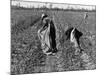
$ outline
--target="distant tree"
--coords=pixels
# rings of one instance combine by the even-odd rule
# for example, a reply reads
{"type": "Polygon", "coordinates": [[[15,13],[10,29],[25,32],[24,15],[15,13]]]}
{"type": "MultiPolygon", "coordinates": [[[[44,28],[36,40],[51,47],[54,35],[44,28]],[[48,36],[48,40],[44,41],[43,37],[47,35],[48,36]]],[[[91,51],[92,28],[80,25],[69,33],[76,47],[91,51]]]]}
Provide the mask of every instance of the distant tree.
{"type": "Polygon", "coordinates": [[[20,3],[19,4],[18,2],[17,7],[20,7],[20,3]]]}
{"type": "Polygon", "coordinates": [[[51,2],[49,7],[52,9],[52,5],[51,2]]]}

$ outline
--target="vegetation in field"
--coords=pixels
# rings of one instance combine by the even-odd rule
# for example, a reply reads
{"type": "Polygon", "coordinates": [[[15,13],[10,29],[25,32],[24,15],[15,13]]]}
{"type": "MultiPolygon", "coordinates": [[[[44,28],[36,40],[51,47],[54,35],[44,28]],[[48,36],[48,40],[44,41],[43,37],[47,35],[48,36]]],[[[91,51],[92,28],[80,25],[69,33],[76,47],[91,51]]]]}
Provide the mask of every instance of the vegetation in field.
{"type": "Polygon", "coordinates": [[[95,63],[96,65],[96,49],[95,38],[96,34],[95,30],[96,22],[95,23],[96,17],[96,12],[94,11],[90,12],[82,11],[81,12],[77,11],[71,11],[73,10],[67,11],[59,10],[53,9],[55,10],[39,9],[29,9],[10,7],[12,8],[11,11],[11,74],[13,75],[31,73],[51,72],[65,71],[84,70],[91,70],[96,68],[95,63]],[[37,32],[40,27],[41,29],[41,22],[40,18],[42,13],[46,13],[50,15],[50,17],[52,17],[57,30],[56,35],[57,33],[57,40],[58,50],[59,50],[57,54],[53,56],[47,56],[43,53],[41,48],[41,44],[38,37],[37,32]],[[69,26],[75,27],[80,31],[84,34],[83,35],[80,39],[81,48],[84,49],[84,52],[78,55],[75,55],[75,48],[73,48],[71,43],[67,40],[66,39],[65,32],[68,27],[71,27],[69,26]],[[87,13],[88,13],[88,16],[85,20],[84,18],[84,14],[87,13]]]}

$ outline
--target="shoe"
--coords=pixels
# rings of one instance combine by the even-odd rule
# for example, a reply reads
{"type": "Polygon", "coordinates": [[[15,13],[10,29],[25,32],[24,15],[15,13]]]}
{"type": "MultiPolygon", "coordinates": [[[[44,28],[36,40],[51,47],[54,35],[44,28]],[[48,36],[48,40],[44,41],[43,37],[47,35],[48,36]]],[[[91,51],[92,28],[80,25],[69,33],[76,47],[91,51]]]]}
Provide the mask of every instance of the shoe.
{"type": "Polygon", "coordinates": [[[52,52],[52,49],[49,49],[49,50],[45,52],[48,53],[52,52]]]}
{"type": "Polygon", "coordinates": [[[57,53],[58,51],[56,48],[54,49],[52,49],[52,53],[57,53]]]}

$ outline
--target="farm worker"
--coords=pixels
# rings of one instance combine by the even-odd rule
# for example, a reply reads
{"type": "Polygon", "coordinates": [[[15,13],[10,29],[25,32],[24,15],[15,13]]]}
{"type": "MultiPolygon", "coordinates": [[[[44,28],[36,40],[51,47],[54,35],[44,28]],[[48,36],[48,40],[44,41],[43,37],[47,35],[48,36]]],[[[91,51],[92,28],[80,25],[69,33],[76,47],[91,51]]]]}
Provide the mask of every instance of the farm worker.
{"type": "Polygon", "coordinates": [[[73,43],[75,48],[77,48],[79,50],[78,48],[80,48],[80,42],[79,41],[80,37],[84,34],[75,28],[72,27],[70,28],[66,31],[67,40],[68,38],[72,44],[73,43]]]}
{"type": "Polygon", "coordinates": [[[56,43],[55,37],[56,38],[55,32],[55,28],[53,22],[48,16],[49,15],[43,14],[42,15],[42,19],[43,25],[38,31],[38,36],[41,42],[41,46],[44,53],[48,55],[51,54],[55,54],[57,52],[56,43]]]}

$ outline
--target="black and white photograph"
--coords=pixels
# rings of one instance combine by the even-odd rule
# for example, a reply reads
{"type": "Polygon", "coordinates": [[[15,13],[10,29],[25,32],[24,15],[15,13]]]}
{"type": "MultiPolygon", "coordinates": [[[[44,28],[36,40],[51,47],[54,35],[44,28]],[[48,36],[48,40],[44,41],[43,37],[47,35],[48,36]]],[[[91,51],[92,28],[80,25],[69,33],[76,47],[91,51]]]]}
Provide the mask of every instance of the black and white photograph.
{"type": "Polygon", "coordinates": [[[11,0],[11,4],[10,6],[11,12],[10,17],[11,15],[11,26],[10,24],[11,32],[11,40],[10,67],[10,71],[11,75],[27,74],[44,73],[59,72],[78,71],[91,70],[95,70],[96,68],[96,6],[94,5],[88,5],[76,4],[64,3],[46,2],[17,0],[11,0]]]}

